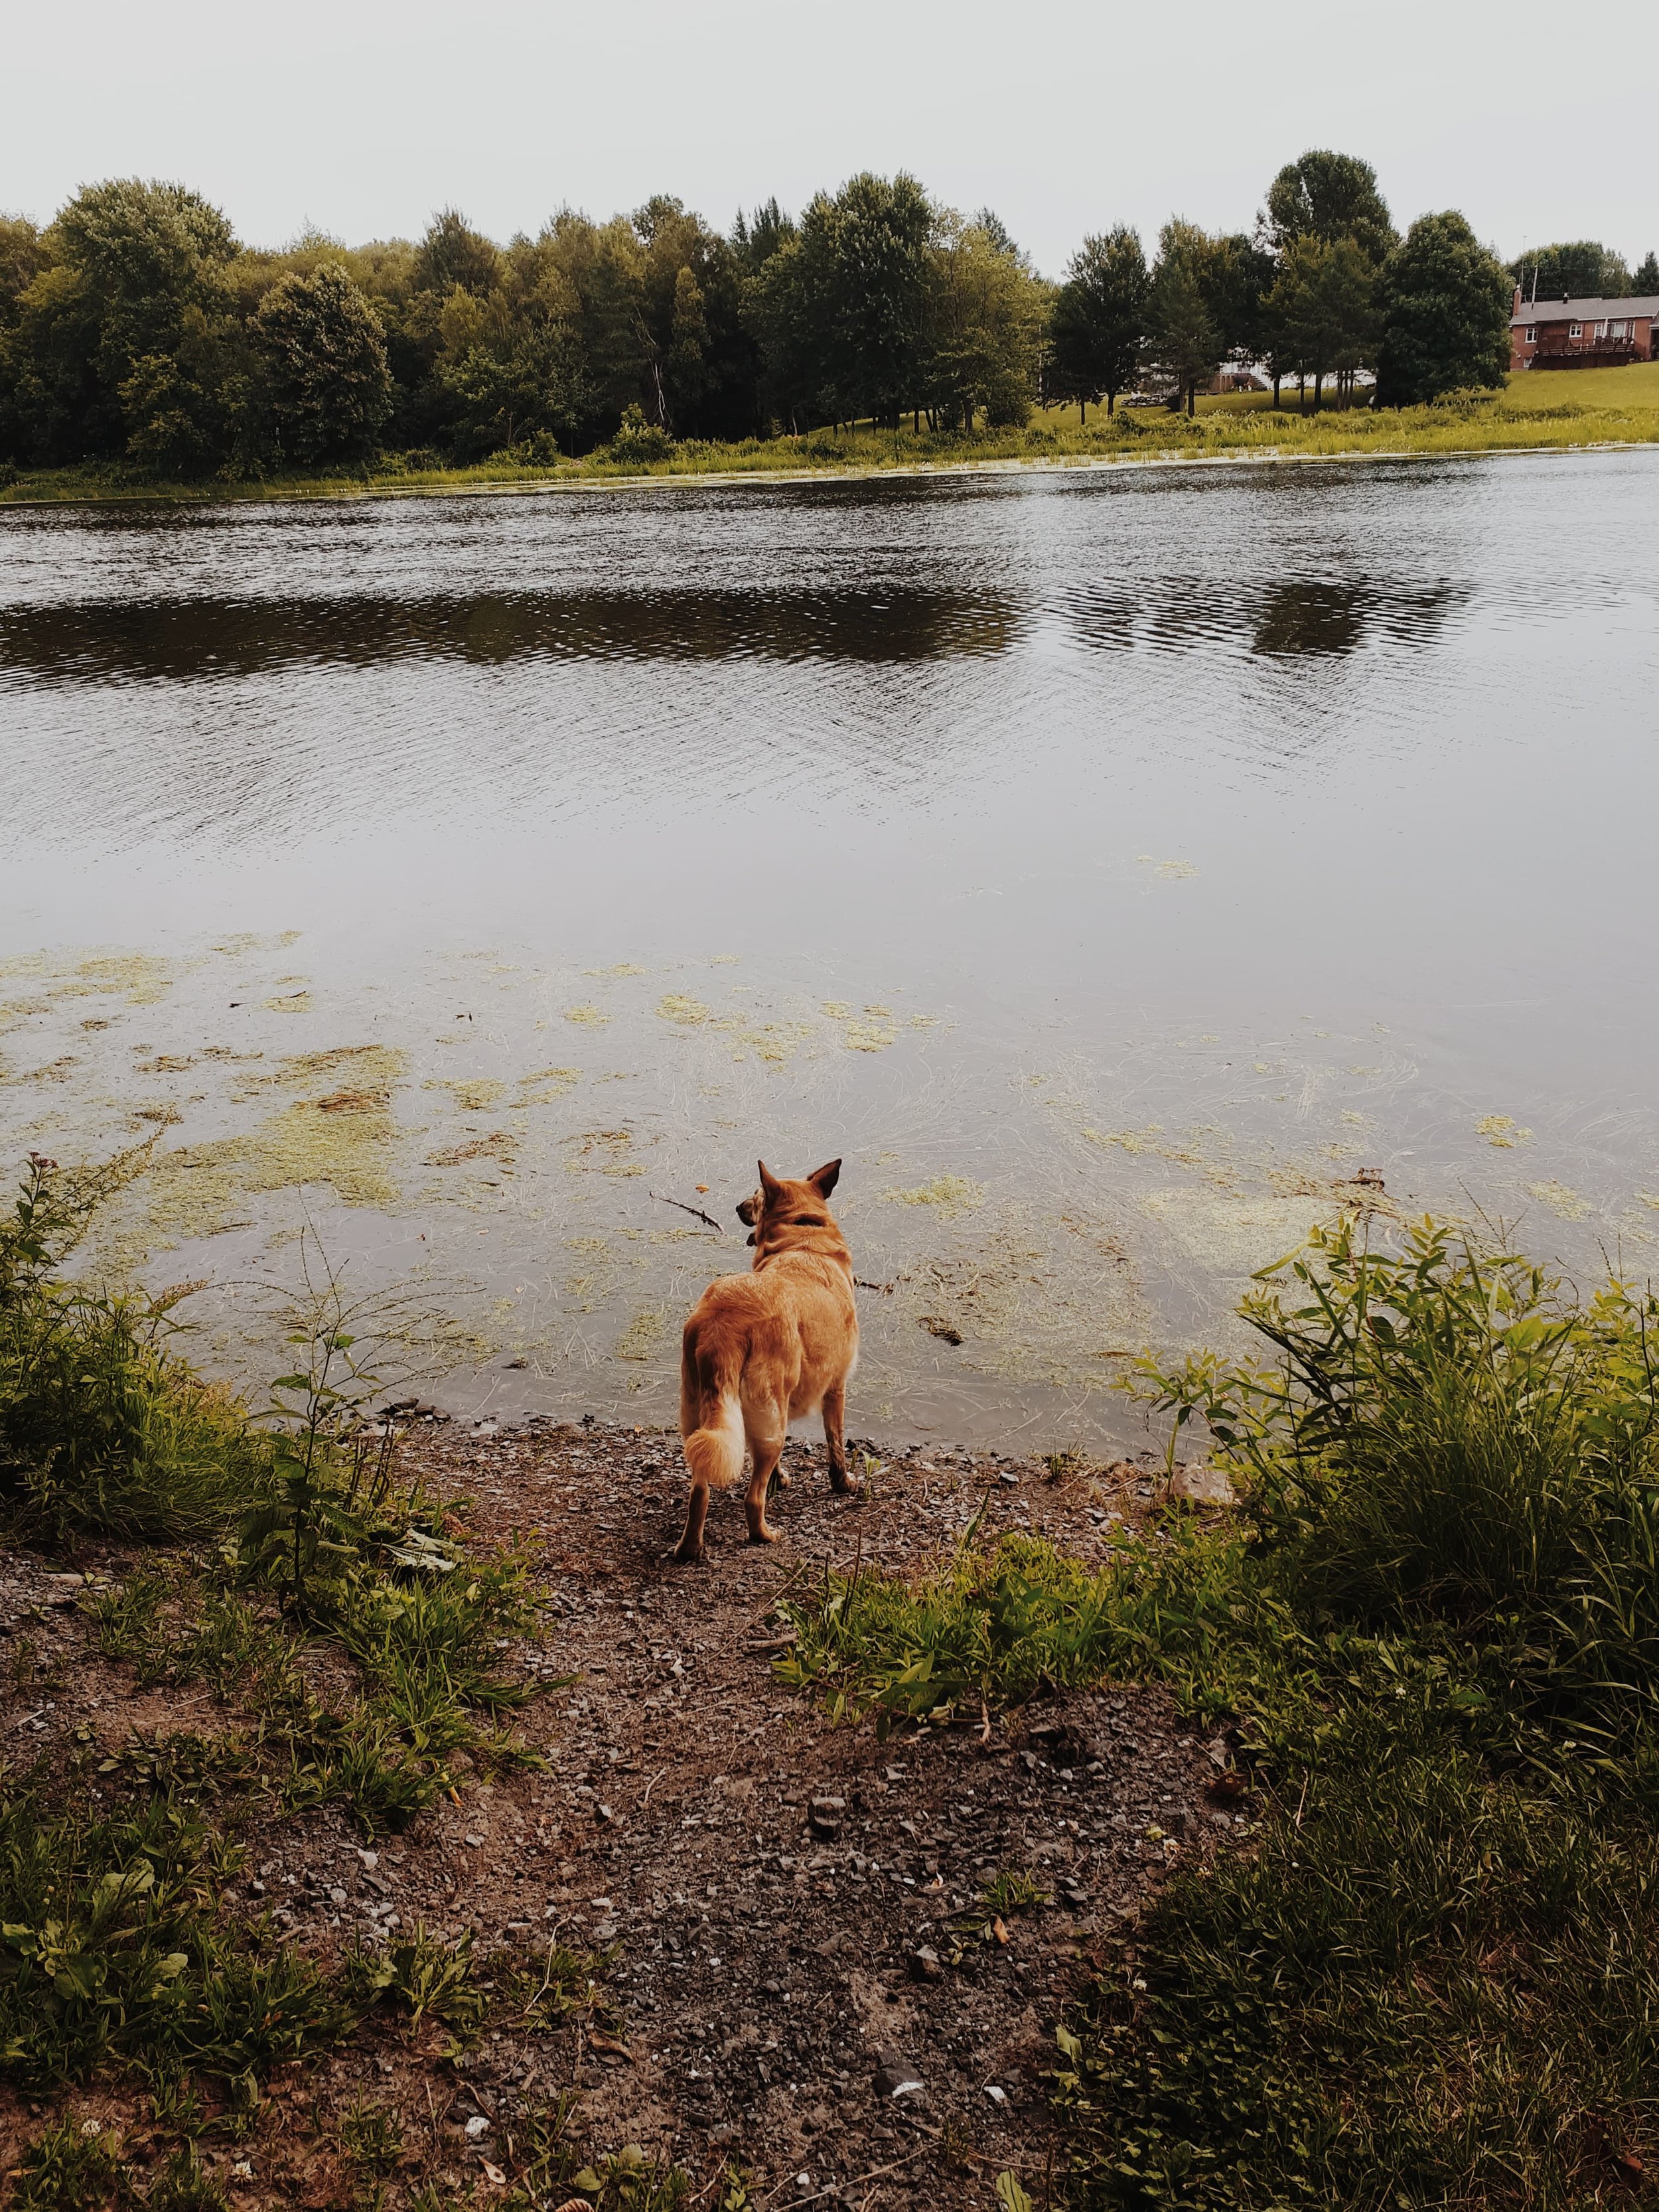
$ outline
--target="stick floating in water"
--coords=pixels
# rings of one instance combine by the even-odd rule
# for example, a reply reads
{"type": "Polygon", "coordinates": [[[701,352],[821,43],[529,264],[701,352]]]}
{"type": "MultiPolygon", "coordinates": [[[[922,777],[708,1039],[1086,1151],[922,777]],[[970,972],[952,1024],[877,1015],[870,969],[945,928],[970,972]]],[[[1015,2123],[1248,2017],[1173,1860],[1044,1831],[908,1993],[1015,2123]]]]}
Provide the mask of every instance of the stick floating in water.
{"type": "Polygon", "coordinates": [[[724,1238],[726,1232],[721,1224],[699,1207],[652,1192],[649,1195],[656,1201],[668,1204],[690,1214],[715,1231],[716,1234],[724,1238]]]}

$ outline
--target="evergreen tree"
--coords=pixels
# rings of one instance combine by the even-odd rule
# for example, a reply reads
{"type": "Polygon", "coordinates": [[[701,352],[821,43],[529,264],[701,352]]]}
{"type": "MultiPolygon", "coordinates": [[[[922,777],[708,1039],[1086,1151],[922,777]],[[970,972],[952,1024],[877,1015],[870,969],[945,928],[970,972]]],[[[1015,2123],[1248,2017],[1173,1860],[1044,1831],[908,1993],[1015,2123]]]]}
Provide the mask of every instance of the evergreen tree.
{"type": "Polygon", "coordinates": [[[432,218],[418,247],[414,274],[416,289],[443,298],[457,287],[483,299],[495,289],[501,276],[501,254],[492,240],[473,228],[457,209],[445,208],[432,218]]]}
{"type": "Polygon", "coordinates": [[[1118,394],[1133,386],[1150,331],[1151,285],[1139,234],[1121,224],[1105,234],[1087,236],[1068,265],[1066,277],[1054,299],[1049,336],[1048,386],[1054,398],[1079,403],[1081,420],[1086,420],[1086,405],[1104,397],[1110,415],[1118,394]]]}
{"type": "Polygon", "coordinates": [[[1508,370],[1512,289],[1509,274],[1494,255],[1479,243],[1466,219],[1455,210],[1419,217],[1384,264],[1377,289],[1381,329],[1376,403],[1389,407],[1422,404],[1450,391],[1500,386],[1508,370]]]}
{"type": "Polygon", "coordinates": [[[1631,281],[1632,295],[1644,297],[1659,295],[1659,256],[1650,249],[1632,276],[1631,281]]]}
{"type": "Polygon", "coordinates": [[[1210,380],[1228,349],[1227,340],[1213,307],[1215,240],[1182,218],[1173,218],[1160,232],[1158,259],[1152,278],[1151,323],[1153,359],[1172,382],[1171,406],[1194,414],[1197,389],[1210,380]]]}
{"type": "Polygon", "coordinates": [[[1291,242],[1283,254],[1267,309],[1273,357],[1279,369],[1314,380],[1316,412],[1321,407],[1324,377],[1335,373],[1346,403],[1351,393],[1352,373],[1371,360],[1375,338],[1374,297],[1376,278],[1368,255],[1350,238],[1327,242],[1310,234],[1291,242]]]}

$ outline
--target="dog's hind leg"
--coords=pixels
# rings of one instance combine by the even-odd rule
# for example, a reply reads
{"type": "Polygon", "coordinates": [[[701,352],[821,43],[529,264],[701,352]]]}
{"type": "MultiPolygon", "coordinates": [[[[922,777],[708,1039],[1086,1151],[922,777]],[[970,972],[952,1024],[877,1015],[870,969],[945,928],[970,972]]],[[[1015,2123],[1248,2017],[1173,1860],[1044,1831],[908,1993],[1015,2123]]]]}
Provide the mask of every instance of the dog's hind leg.
{"type": "Polygon", "coordinates": [[[775,1437],[763,1438],[750,1432],[749,1441],[753,1460],[753,1471],[744,1500],[750,1542],[768,1543],[777,1540],[779,1532],[770,1527],[765,1518],[769,1480],[778,1464],[787,1431],[781,1422],[775,1437]]]}
{"type": "Polygon", "coordinates": [[[709,1498],[709,1490],[706,1484],[694,1483],[690,1493],[684,1532],[673,1557],[676,1562],[682,1565],[700,1563],[703,1556],[703,1533],[709,1498]]]}
{"type": "Polygon", "coordinates": [[[822,1407],[828,1455],[831,1491],[842,1494],[856,1491],[858,1486],[848,1475],[843,1427],[845,1385],[843,1381],[825,1390],[822,1407]]]}

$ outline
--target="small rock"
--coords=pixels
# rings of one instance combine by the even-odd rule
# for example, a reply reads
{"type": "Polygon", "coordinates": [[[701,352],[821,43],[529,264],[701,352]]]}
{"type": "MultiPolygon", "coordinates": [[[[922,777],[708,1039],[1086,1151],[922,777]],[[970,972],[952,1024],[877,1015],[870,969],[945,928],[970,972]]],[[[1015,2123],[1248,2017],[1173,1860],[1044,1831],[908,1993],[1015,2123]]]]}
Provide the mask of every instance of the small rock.
{"type": "Polygon", "coordinates": [[[999,2107],[1006,2107],[1008,2101],[1006,2092],[1000,2087],[994,2084],[986,2084],[985,2094],[991,2101],[999,2107]]]}
{"type": "Polygon", "coordinates": [[[883,2057],[873,2081],[878,2094],[885,2098],[896,2100],[923,2093],[924,2084],[919,2074],[908,2062],[893,2053],[883,2057]]]}
{"type": "Polygon", "coordinates": [[[478,1833],[468,1833],[464,1836],[463,1840],[466,1847],[476,1848],[482,1847],[485,1840],[484,1837],[478,1833]]]}
{"type": "Polygon", "coordinates": [[[492,2124],[488,2117],[480,2113],[469,2118],[465,2123],[464,2131],[469,2141],[478,2142],[491,2132],[492,2124]]]}
{"type": "Polygon", "coordinates": [[[331,1903],[337,1908],[343,1906],[349,1902],[348,1894],[343,1887],[335,1886],[329,1888],[328,1894],[331,1903]]]}
{"type": "Polygon", "coordinates": [[[826,1796],[813,1797],[809,1808],[809,1821],[813,1830],[822,1837],[831,1838],[839,1832],[847,1802],[842,1796],[826,1796]]]}
{"type": "Polygon", "coordinates": [[[912,1978],[921,1982],[933,1983],[943,1978],[943,1969],[936,1952],[930,1947],[923,1946],[919,1948],[908,1956],[908,1966],[912,1978]]]}

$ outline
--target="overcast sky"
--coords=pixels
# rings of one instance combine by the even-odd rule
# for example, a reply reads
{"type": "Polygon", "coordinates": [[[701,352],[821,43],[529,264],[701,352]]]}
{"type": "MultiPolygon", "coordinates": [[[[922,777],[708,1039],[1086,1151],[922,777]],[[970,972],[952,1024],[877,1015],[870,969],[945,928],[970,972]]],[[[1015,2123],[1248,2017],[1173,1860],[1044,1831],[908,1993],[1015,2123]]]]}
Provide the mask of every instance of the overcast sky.
{"type": "Polygon", "coordinates": [[[631,0],[625,8],[507,0],[301,0],[256,9],[215,0],[82,0],[8,11],[6,118],[0,137],[0,207],[46,218],[82,183],[125,173],[182,179],[221,204],[249,243],[279,245],[310,220],[350,241],[419,232],[434,207],[451,203],[501,240],[568,203],[600,216],[671,191],[724,228],[737,209],[775,192],[788,209],[860,168],[910,168],[939,198],[966,210],[992,205],[1047,274],[1058,274],[1084,231],[1128,219],[1151,237],[1172,210],[1212,228],[1249,228],[1275,168],[1310,146],[1331,146],[1371,160],[1397,221],[1454,205],[1507,255],[1551,239],[1598,236],[1633,259],[1659,241],[1659,8],[1650,0],[1605,0],[1582,16],[1555,1],[1407,0],[1341,9],[1142,3],[1132,8],[856,0],[811,9],[752,0],[631,0]]]}

